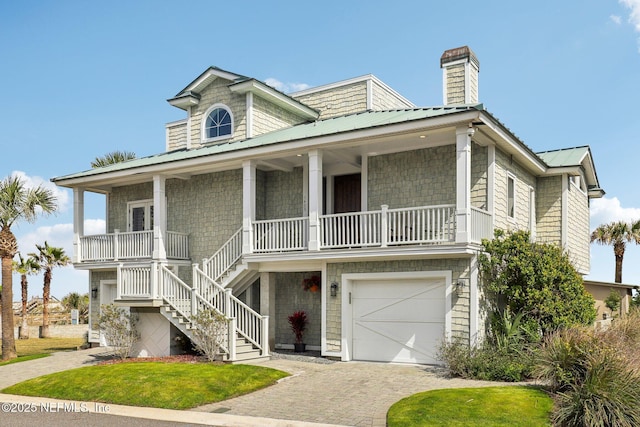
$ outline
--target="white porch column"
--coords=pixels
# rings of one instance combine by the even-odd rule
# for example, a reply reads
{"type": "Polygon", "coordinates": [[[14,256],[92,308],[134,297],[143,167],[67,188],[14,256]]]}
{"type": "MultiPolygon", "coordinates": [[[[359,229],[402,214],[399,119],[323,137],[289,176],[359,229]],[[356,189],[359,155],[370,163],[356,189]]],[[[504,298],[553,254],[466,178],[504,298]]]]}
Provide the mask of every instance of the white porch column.
{"type": "Polygon", "coordinates": [[[308,249],[311,251],[316,251],[320,249],[320,226],[319,217],[322,213],[322,152],[318,150],[313,150],[308,153],[309,161],[309,236],[308,249]]]}
{"type": "Polygon", "coordinates": [[[74,188],[73,191],[74,198],[73,215],[74,242],[73,240],[74,249],[73,262],[82,262],[81,255],[80,237],[84,236],[84,189],[80,188],[74,188]]]}
{"type": "Polygon", "coordinates": [[[268,323],[268,347],[273,350],[275,347],[275,335],[276,331],[275,312],[275,273],[263,272],[260,275],[260,314],[264,316],[269,316],[270,320],[268,323]]]}
{"type": "Polygon", "coordinates": [[[165,184],[166,178],[156,174],[153,178],[153,221],[154,225],[153,230],[154,239],[153,248],[153,259],[162,261],[166,260],[166,249],[165,242],[167,222],[167,211],[165,189],[165,184]]]}
{"type": "Polygon", "coordinates": [[[248,254],[253,252],[253,221],[255,221],[256,215],[256,166],[255,161],[243,161],[243,207],[242,238],[242,254],[248,254]]]}
{"type": "Polygon", "coordinates": [[[461,126],[456,128],[456,222],[457,226],[456,239],[456,243],[469,243],[471,235],[470,233],[471,219],[471,138],[475,132],[472,126],[461,126]]]}

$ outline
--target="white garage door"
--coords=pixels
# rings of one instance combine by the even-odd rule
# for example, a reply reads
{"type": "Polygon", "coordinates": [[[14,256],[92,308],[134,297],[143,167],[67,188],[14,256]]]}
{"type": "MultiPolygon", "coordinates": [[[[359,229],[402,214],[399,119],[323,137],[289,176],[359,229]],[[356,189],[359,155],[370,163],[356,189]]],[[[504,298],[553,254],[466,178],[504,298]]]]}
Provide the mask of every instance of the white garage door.
{"type": "Polygon", "coordinates": [[[445,278],[395,279],[386,278],[379,280],[355,280],[352,286],[352,339],[353,359],[360,360],[437,364],[436,354],[438,345],[444,336],[446,311],[445,296],[445,278]]]}

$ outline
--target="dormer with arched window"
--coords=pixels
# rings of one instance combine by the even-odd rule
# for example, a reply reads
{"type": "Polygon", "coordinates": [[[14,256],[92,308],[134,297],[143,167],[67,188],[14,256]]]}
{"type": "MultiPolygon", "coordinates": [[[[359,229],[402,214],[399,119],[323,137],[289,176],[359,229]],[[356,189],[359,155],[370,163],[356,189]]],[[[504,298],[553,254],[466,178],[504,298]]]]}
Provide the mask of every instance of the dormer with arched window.
{"type": "Polygon", "coordinates": [[[226,140],[231,138],[233,134],[233,115],[230,109],[225,104],[214,104],[204,113],[205,120],[202,121],[202,142],[207,143],[226,140]]]}

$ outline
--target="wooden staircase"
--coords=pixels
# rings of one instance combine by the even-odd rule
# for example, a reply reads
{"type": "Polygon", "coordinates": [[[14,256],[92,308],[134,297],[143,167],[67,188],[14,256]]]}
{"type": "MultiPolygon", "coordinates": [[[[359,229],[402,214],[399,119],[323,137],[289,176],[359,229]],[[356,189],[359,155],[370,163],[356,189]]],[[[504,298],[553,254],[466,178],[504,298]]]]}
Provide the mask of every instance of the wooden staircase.
{"type": "Polygon", "coordinates": [[[187,284],[165,263],[155,261],[147,266],[127,266],[120,264],[117,268],[117,301],[129,298],[149,302],[149,306],[160,307],[160,313],[194,342],[193,326],[190,319],[200,311],[212,310],[224,316],[229,322],[227,341],[221,349],[225,354],[225,359],[231,362],[269,357],[268,332],[268,317],[260,314],[244,303],[235,296],[254,282],[259,273],[242,262],[241,230],[238,230],[211,258],[203,260],[201,270],[198,265],[193,265],[191,284],[187,284]]]}
{"type": "MultiPolygon", "coordinates": [[[[263,359],[268,360],[269,356],[263,356],[260,349],[248,340],[240,333],[236,331],[235,350],[235,359],[230,362],[235,363],[250,360],[254,361],[263,359]]],[[[193,342],[196,342],[192,332],[194,328],[191,322],[168,304],[164,304],[160,310],[161,314],[166,318],[187,337],[193,342]]],[[[225,345],[223,357],[223,360],[229,361],[230,353],[225,345]]]]}

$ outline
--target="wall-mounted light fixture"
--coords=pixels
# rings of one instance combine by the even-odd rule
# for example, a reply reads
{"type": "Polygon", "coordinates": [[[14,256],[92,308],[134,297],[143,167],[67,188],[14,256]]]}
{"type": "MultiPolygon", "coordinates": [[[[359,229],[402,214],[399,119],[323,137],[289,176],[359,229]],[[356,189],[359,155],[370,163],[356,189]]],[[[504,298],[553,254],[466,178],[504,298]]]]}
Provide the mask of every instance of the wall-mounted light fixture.
{"type": "Polygon", "coordinates": [[[332,297],[336,297],[337,295],[338,287],[338,283],[334,281],[334,282],[331,283],[330,288],[330,294],[332,297]]]}
{"type": "Polygon", "coordinates": [[[464,295],[465,289],[468,285],[467,284],[468,279],[464,278],[459,278],[461,279],[458,279],[455,285],[455,293],[457,297],[460,297],[464,295]]]}
{"type": "Polygon", "coordinates": [[[98,289],[95,287],[91,289],[91,294],[92,298],[96,298],[98,294],[98,289]]]}

